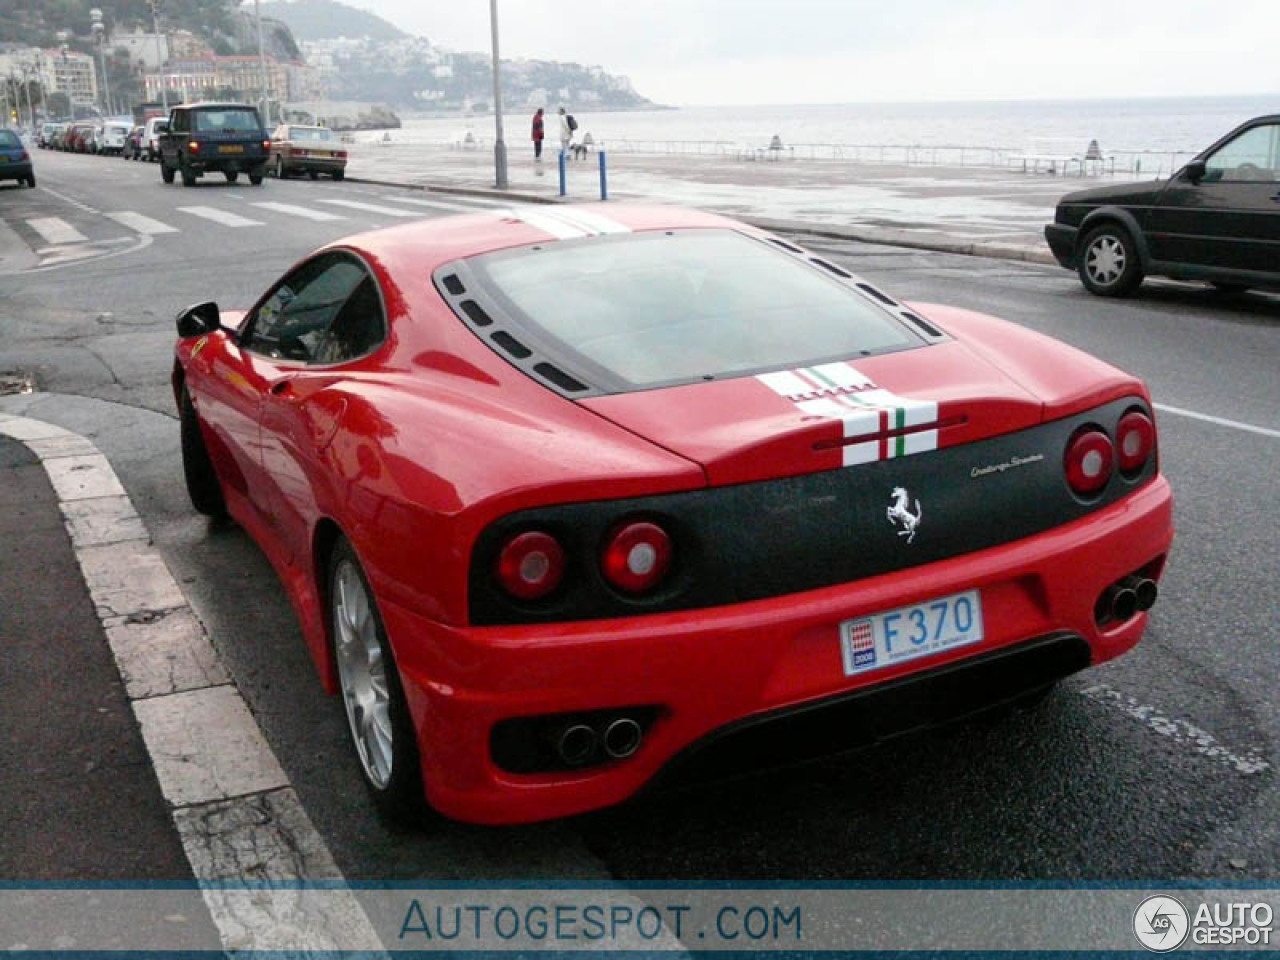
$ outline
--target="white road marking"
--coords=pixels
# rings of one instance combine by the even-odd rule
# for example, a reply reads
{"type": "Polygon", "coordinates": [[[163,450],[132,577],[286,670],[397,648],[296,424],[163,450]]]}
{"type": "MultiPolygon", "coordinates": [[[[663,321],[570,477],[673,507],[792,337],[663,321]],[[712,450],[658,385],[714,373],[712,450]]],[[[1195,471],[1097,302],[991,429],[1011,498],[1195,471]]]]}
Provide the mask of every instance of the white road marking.
{"type": "Polygon", "coordinates": [[[1155,732],[1177,743],[1188,746],[1197,753],[1208,758],[1217,760],[1243,774],[1257,774],[1270,768],[1261,751],[1233,752],[1221,744],[1213,735],[1185,720],[1166,716],[1155,707],[1141,703],[1136,699],[1102,682],[1080,690],[1082,695],[1098,703],[1115,708],[1143,724],[1155,732]]]}
{"type": "Polygon", "coordinates": [[[213,221],[229,227],[239,227],[262,226],[261,222],[246,218],[230,212],[207,206],[189,206],[176,208],[182,212],[213,221]]]}
{"type": "Polygon", "coordinates": [[[344,216],[294,205],[276,202],[257,202],[250,204],[253,206],[285,214],[304,218],[316,221],[337,221],[346,220],[344,216]]]}
{"type": "Polygon", "coordinates": [[[169,225],[133,211],[118,211],[103,214],[108,218],[138,233],[148,235],[155,235],[179,232],[178,229],[169,225]]]}
{"type": "Polygon", "coordinates": [[[411,211],[356,201],[325,198],[317,198],[317,202],[389,216],[401,218],[412,217],[418,217],[421,215],[416,211],[411,211]]]}
{"type": "Polygon", "coordinates": [[[1280,438],[1280,430],[1262,427],[1242,422],[1214,416],[1160,403],[1152,404],[1159,411],[1202,421],[1274,438],[1280,438]]]}
{"type": "Polygon", "coordinates": [[[214,649],[137,515],[109,463],[87,439],[51,423],[0,413],[0,433],[24,442],[40,458],[57,495],[84,579],[101,621],[187,857],[226,950],[335,951],[342,945],[356,944],[364,952],[382,946],[359,901],[345,888],[343,876],[302,806],[249,709],[219,663],[214,649]],[[300,925],[296,897],[265,897],[235,888],[236,883],[299,879],[327,881],[324,910],[311,910],[300,925]]]}
{"type": "Polygon", "coordinates": [[[61,218],[52,217],[26,219],[26,223],[34,230],[41,235],[46,242],[52,244],[80,243],[86,242],[88,238],[61,218]]]}

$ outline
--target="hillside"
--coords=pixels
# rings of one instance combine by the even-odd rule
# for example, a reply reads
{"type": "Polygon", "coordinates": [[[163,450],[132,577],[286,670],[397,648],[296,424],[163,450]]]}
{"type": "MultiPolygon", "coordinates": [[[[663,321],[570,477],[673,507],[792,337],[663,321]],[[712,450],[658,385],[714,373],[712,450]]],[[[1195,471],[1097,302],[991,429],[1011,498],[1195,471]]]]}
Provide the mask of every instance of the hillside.
{"type": "Polygon", "coordinates": [[[298,41],[309,41],[343,37],[365,37],[375,40],[396,40],[409,36],[381,17],[333,0],[296,0],[296,2],[270,2],[262,4],[262,13],[286,23],[298,41]]]}

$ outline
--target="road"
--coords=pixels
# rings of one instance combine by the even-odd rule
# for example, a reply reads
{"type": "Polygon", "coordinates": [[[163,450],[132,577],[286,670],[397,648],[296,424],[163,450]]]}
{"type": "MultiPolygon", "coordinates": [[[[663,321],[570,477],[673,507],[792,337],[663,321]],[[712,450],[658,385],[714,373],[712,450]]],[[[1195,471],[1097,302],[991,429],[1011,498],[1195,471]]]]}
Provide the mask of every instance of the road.
{"type": "Polygon", "coordinates": [[[1252,294],[1227,299],[1190,286],[1151,282],[1133,299],[1117,303],[1088,296],[1070,273],[1052,268],[816,239],[809,245],[908,300],[949,303],[997,314],[1082,347],[1147,378],[1160,405],[1161,461],[1176,490],[1178,539],[1147,638],[1125,658],[1073,678],[1038,708],[901,741],[867,753],[642,798],[613,810],[550,824],[498,829],[434,822],[410,833],[390,831],[371,813],[349,748],[340,703],[322,696],[285,595],[264,557],[242,532],[195,516],[183,491],[169,377],[175,311],[200,299],[244,307],[300,255],[339,236],[420,216],[435,217],[484,203],[352,183],[269,180],[258,188],[206,179],[198,189],[162,185],[155,165],[38,152],[39,190],[0,187],[0,215],[20,253],[15,271],[0,277],[0,373],[27,372],[51,395],[28,412],[90,435],[112,462],[339,865],[348,877],[495,880],[552,878],[718,880],[761,879],[1110,879],[1274,877],[1280,867],[1280,802],[1275,767],[1280,751],[1280,621],[1277,615],[1277,479],[1280,474],[1280,298],[1252,294]]]}

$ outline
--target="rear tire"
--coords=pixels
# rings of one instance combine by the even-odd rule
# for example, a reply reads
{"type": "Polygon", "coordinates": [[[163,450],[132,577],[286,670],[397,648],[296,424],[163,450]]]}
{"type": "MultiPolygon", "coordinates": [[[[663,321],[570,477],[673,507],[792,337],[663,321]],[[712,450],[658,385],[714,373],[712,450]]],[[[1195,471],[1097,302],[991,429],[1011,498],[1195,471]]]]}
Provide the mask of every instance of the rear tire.
{"type": "Polygon", "coordinates": [[[340,181],[344,180],[345,172],[342,170],[335,170],[332,175],[335,181],[340,181]]]}
{"type": "Polygon", "coordinates": [[[314,181],[319,179],[319,175],[318,171],[312,170],[308,172],[309,178],[314,181]]]}
{"type": "Polygon", "coordinates": [[[185,164],[180,161],[180,171],[183,184],[184,187],[194,187],[198,180],[196,173],[185,164]]]}
{"type": "Polygon", "coordinates": [[[36,179],[34,173],[26,178],[26,182],[29,188],[35,189],[36,185],[36,179]]]}
{"type": "Polygon", "coordinates": [[[162,181],[167,184],[172,184],[175,179],[175,170],[166,163],[163,159],[160,160],[162,181]]]}
{"type": "Polygon", "coordinates": [[[1096,295],[1111,297],[1124,297],[1133,292],[1144,279],[1136,245],[1126,229],[1115,223],[1105,223],[1088,233],[1081,247],[1078,274],[1085,288],[1096,295]]]}
{"type": "Polygon", "coordinates": [[[238,179],[238,172],[234,171],[225,171],[224,174],[226,181],[230,183],[235,183],[238,179]]]}
{"type": "Polygon", "coordinates": [[[180,428],[182,459],[186,487],[192,505],[199,513],[212,517],[222,517],[226,515],[225,501],[219,480],[205,445],[197,413],[185,385],[182,389],[180,403],[180,428]]]}
{"type": "Polygon", "coordinates": [[[259,186],[263,183],[265,171],[260,171],[258,172],[249,174],[249,181],[252,186],[259,186]]]}
{"type": "Polygon", "coordinates": [[[422,821],[426,811],[421,766],[416,737],[391,646],[387,638],[375,598],[354,549],[345,538],[339,537],[329,557],[327,587],[328,619],[341,696],[358,763],[378,814],[386,821],[403,827],[422,821]]]}

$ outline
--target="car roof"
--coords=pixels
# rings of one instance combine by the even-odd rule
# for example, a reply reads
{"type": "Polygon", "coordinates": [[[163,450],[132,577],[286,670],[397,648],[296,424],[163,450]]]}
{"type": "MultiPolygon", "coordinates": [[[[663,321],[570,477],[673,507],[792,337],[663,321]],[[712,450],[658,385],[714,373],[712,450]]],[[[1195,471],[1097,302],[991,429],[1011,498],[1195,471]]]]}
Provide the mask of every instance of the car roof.
{"type": "Polygon", "coordinates": [[[392,276],[429,275],[444,263],[506,249],[556,242],[557,238],[607,236],[631,232],[688,229],[732,229],[756,235],[763,233],[730,218],[697,210],[661,205],[598,203],[566,206],[527,204],[408,223],[354,235],[332,243],[323,249],[347,248],[383,265],[392,276]]]}
{"type": "Polygon", "coordinates": [[[241,102],[225,102],[210,101],[188,104],[183,104],[174,109],[227,109],[236,108],[250,110],[257,110],[252,104],[241,102]]]}

